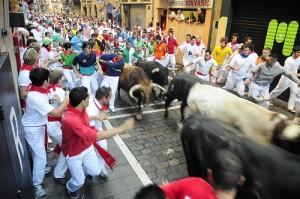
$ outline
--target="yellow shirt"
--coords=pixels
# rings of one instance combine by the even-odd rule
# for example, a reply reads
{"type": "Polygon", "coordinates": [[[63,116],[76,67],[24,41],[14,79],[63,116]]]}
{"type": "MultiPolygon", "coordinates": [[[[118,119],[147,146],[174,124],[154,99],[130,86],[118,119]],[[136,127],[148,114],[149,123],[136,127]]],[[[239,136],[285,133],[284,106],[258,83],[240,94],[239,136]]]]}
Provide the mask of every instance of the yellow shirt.
{"type": "Polygon", "coordinates": [[[231,55],[232,53],[231,47],[230,49],[229,47],[221,48],[221,47],[219,44],[218,46],[214,48],[212,55],[213,59],[217,62],[218,65],[222,65],[223,64],[226,57],[231,55]]]}

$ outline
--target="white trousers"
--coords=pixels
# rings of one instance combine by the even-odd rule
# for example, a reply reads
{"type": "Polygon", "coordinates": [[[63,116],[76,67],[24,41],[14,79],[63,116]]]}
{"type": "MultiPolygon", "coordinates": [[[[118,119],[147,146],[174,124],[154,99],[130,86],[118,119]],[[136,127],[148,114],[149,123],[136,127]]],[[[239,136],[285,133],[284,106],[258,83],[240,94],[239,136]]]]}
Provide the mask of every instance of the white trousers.
{"type": "Polygon", "coordinates": [[[74,71],[71,69],[63,69],[63,73],[65,78],[66,78],[67,84],[69,88],[70,89],[74,89],[72,88],[76,87],[76,77],[74,71]]]}
{"type": "Polygon", "coordinates": [[[90,94],[95,95],[96,91],[98,88],[98,73],[95,72],[93,75],[89,76],[82,76],[81,81],[80,79],[81,85],[82,86],[83,86],[87,88],[89,93],[90,94]]]}
{"type": "Polygon", "coordinates": [[[33,185],[39,185],[43,183],[43,181],[45,174],[45,167],[47,162],[47,158],[45,148],[45,132],[46,126],[28,127],[24,126],[24,132],[25,138],[27,142],[30,147],[30,150],[32,154],[33,162],[32,179],[33,177],[33,185]]]}
{"type": "MultiPolygon", "coordinates": [[[[269,85],[263,86],[256,84],[253,81],[249,86],[249,94],[247,94],[255,99],[268,99],[270,98],[269,91],[269,85]]],[[[269,108],[270,104],[270,102],[268,101],[261,101],[263,102],[258,102],[259,105],[266,108],[269,108]]]]}
{"type": "Polygon", "coordinates": [[[112,88],[111,89],[112,94],[109,102],[109,108],[114,111],[115,109],[115,104],[114,106],[116,93],[118,87],[119,77],[120,76],[104,76],[103,80],[101,84],[101,88],[103,86],[108,87],[112,88]]]}
{"type": "Polygon", "coordinates": [[[168,62],[168,64],[166,64],[173,68],[175,68],[176,64],[176,59],[175,54],[167,54],[166,58],[168,62]]]}
{"type": "Polygon", "coordinates": [[[209,74],[205,75],[201,75],[196,73],[196,76],[203,80],[208,81],[210,81],[210,75],[209,74]]]}
{"type": "MultiPolygon", "coordinates": [[[[62,135],[61,124],[59,121],[55,121],[53,122],[48,122],[47,125],[47,131],[49,136],[54,142],[60,146],[62,142],[62,135]]],[[[68,167],[64,156],[62,152],[59,155],[56,165],[54,169],[54,177],[57,178],[64,178],[68,167]]]]}
{"type": "Polygon", "coordinates": [[[297,84],[294,82],[290,80],[287,77],[283,76],[282,75],[276,87],[272,90],[270,94],[270,98],[273,99],[277,97],[281,94],[287,89],[289,88],[290,90],[290,94],[288,102],[288,109],[290,110],[294,110],[295,108],[295,99],[297,84]]]}
{"type": "Polygon", "coordinates": [[[300,114],[300,89],[297,85],[296,89],[295,100],[295,108],[296,114],[300,114]]]}
{"type": "Polygon", "coordinates": [[[232,75],[229,75],[226,82],[225,86],[223,87],[224,89],[233,90],[237,92],[239,96],[244,96],[245,92],[245,87],[243,79],[236,77],[232,75]]]}
{"type": "Polygon", "coordinates": [[[102,169],[103,168],[99,167],[97,154],[96,153],[94,147],[91,145],[89,148],[82,152],[78,155],[71,157],[66,157],[67,164],[71,174],[71,179],[67,182],[66,187],[69,191],[74,192],[80,189],[83,185],[85,181],[85,174],[91,175],[92,176],[96,176],[100,175],[102,169]]]}

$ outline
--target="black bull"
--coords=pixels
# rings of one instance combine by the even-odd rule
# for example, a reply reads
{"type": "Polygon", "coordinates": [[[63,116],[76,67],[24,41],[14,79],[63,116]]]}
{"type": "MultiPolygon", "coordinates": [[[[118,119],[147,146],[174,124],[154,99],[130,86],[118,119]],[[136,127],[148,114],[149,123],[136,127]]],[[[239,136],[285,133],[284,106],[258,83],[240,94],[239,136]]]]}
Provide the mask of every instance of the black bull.
{"type": "MultiPolygon", "coordinates": [[[[146,73],[148,77],[152,82],[157,84],[163,87],[164,86],[168,85],[168,78],[169,72],[168,68],[161,65],[160,63],[152,61],[138,61],[135,65],[142,69],[143,69],[145,73],[146,73]]],[[[156,100],[157,97],[154,88],[153,90],[153,94],[156,100]]],[[[161,89],[160,96],[162,96],[162,91],[161,89]]]]}
{"type": "Polygon", "coordinates": [[[246,178],[245,184],[239,188],[238,194],[236,198],[247,199],[296,199],[300,199],[300,158],[275,146],[268,144],[259,144],[243,136],[239,131],[224,123],[216,120],[206,118],[200,115],[193,115],[185,121],[182,131],[182,142],[187,161],[188,171],[190,176],[197,176],[207,178],[206,170],[209,166],[213,152],[219,149],[227,149],[233,152],[241,159],[243,168],[243,174],[246,178]]]}

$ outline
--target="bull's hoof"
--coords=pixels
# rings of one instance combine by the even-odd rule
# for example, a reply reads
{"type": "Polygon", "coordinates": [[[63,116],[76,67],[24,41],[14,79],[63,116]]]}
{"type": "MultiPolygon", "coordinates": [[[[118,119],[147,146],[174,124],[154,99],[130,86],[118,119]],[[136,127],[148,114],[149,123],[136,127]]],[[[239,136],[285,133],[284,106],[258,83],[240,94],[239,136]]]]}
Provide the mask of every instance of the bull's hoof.
{"type": "Polygon", "coordinates": [[[136,113],[135,116],[135,118],[137,121],[141,121],[143,119],[143,115],[140,113],[136,113]]]}

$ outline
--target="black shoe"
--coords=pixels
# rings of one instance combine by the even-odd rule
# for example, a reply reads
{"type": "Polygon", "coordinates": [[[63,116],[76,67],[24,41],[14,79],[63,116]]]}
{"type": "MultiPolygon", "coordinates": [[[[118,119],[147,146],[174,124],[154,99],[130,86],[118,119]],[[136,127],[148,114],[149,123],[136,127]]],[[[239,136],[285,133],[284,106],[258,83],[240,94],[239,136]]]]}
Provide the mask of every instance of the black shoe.
{"type": "Polygon", "coordinates": [[[62,178],[58,178],[54,177],[54,181],[59,184],[64,185],[68,182],[68,179],[66,177],[62,178]]]}
{"type": "Polygon", "coordinates": [[[79,199],[80,197],[80,196],[79,192],[75,191],[76,192],[70,192],[70,191],[66,189],[67,194],[69,199],[79,199]]]}
{"type": "Polygon", "coordinates": [[[107,169],[103,170],[102,170],[99,176],[101,179],[106,180],[107,180],[108,176],[108,174],[106,170],[107,169]]]}

